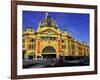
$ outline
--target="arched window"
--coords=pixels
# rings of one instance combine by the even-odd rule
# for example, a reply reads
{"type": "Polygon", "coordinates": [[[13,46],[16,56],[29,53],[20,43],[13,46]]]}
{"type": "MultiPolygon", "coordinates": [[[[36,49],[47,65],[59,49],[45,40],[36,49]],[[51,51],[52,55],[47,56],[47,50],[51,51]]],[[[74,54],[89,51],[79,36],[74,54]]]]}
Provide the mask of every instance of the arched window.
{"type": "Polygon", "coordinates": [[[34,39],[31,39],[30,42],[34,42],[34,39]]]}
{"type": "Polygon", "coordinates": [[[33,49],[31,48],[31,44],[29,44],[29,50],[33,49]]]}

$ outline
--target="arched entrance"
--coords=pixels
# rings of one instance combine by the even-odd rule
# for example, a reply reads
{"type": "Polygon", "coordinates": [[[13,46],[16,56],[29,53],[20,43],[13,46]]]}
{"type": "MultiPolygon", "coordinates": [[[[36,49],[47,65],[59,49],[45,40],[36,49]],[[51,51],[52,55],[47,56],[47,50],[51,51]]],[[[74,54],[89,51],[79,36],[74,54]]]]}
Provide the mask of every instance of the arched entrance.
{"type": "Polygon", "coordinates": [[[52,47],[52,46],[48,46],[46,47],[42,50],[42,54],[43,58],[56,58],[56,52],[55,48],[52,47]]]}
{"type": "Polygon", "coordinates": [[[25,51],[24,49],[22,54],[24,55],[22,55],[24,60],[25,58],[26,49],[25,51]]]}

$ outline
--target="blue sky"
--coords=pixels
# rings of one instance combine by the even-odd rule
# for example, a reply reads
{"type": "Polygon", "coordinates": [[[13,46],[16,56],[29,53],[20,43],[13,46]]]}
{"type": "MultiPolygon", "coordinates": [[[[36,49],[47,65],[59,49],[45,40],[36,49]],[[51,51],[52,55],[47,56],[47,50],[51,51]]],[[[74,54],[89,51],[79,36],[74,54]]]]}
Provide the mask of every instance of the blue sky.
{"type": "MultiPolygon", "coordinates": [[[[73,37],[77,39],[81,42],[83,40],[87,42],[89,45],[89,34],[90,36],[89,32],[90,34],[89,30],[90,26],[90,23],[89,16],[90,18],[89,14],[75,13],[67,13],[53,12],[48,12],[48,15],[50,15],[52,19],[56,21],[57,24],[61,31],[68,31],[71,35],[73,37]]],[[[39,22],[43,19],[45,19],[46,12],[42,12],[30,11],[23,11],[23,19],[22,17],[23,21],[22,19],[23,22],[22,27],[23,25],[23,30],[27,27],[32,27],[34,30],[35,31],[37,30],[39,22]]]]}

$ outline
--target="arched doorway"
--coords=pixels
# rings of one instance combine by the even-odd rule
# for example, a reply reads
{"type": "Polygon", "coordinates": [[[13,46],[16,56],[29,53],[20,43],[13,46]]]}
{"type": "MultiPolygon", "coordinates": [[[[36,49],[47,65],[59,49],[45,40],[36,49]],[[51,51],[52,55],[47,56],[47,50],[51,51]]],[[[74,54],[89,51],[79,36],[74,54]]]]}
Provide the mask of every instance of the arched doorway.
{"type": "Polygon", "coordinates": [[[52,46],[48,46],[46,47],[42,50],[42,54],[43,58],[56,58],[56,52],[55,48],[52,47],[52,46]]]}
{"type": "Polygon", "coordinates": [[[24,60],[25,58],[26,49],[25,51],[24,49],[22,54],[24,54],[22,56],[24,60]]]}

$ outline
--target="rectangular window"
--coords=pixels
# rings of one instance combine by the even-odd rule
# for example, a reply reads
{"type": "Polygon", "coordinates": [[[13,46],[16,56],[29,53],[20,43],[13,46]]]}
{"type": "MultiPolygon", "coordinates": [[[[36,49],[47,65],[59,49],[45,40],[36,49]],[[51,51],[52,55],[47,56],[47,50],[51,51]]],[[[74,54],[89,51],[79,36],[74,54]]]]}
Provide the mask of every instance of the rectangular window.
{"type": "Polygon", "coordinates": [[[75,51],[75,44],[72,44],[71,46],[73,51],[74,49],[75,51]]]}
{"type": "Polygon", "coordinates": [[[66,45],[62,45],[62,49],[66,49],[66,45]]]}
{"type": "Polygon", "coordinates": [[[25,45],[23,43],[23,48],[25,48],[25,45]]]}

